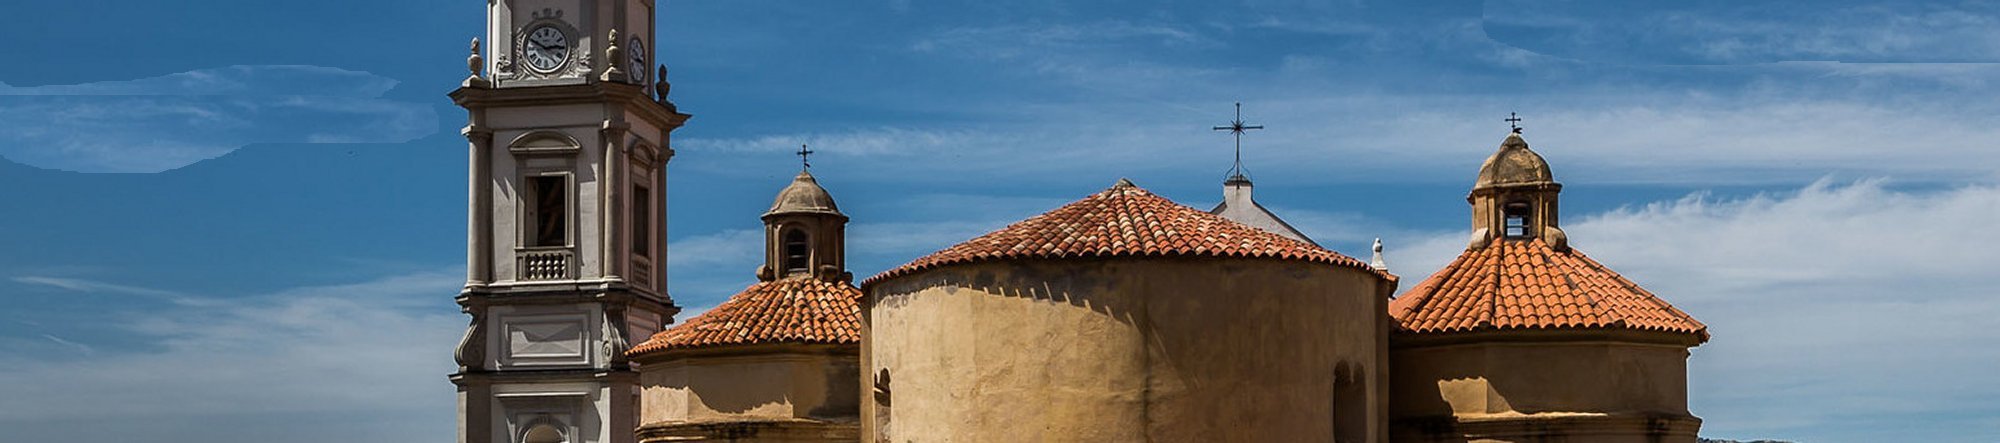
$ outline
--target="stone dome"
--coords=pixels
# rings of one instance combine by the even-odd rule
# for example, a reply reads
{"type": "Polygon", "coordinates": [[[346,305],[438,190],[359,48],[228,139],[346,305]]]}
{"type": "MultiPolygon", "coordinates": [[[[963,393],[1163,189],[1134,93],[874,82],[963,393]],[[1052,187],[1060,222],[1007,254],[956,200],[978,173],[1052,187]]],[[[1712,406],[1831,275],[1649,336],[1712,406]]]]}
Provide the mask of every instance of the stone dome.
{"type": "Polygon", "coordinates": [[[841,215],[833,199],[827,191],[818,184],[813,176],[808,171],[801,171],[792,183],[779,192],[772,206],[764,215],[770,215],[794,213],[812,213],[841,215]]]}
{"type": "Polygon", "coordinates": [[[1482,165],[1474,189],[1520,184],[1544,184],[1553,182],[1553,177],[1548,164],[1540,155],[1532,151],[1519,133],[1513,133],[1508,135],[1498,151],[1488,158],[1482,165]]]}

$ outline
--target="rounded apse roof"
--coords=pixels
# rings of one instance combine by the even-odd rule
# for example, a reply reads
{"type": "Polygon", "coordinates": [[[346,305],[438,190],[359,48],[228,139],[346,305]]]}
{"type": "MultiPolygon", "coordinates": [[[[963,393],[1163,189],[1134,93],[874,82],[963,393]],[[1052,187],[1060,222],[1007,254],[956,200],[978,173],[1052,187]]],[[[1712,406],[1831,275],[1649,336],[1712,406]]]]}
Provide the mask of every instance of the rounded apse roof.
{"type": "Polygon", "coordinates": [[[1395,276],[1374,270],[1367,263],[1318,246],[1286,237],[1173,202],[1121,179],[1115,186],[1069,204],[937,252],[867,279],[862,286],[946,265],[990,261],[1026,259],[1064,259],[1088,257],[1148,257],[1193,256],[1259,258],[1312,262],[1360,270],[1391,281],[1395,276]]]}

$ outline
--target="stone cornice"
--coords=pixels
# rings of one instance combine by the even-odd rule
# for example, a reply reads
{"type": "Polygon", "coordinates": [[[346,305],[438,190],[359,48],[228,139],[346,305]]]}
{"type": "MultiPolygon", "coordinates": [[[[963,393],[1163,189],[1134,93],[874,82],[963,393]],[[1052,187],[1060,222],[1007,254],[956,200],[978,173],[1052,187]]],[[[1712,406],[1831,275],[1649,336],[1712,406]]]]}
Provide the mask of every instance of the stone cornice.
{"type": "Polygon", "coordinates": [[[847,344],[770,343],[764,344],[715,346],[691,348],[673,348],[645,353],[631,357],[633,361],[643,364],[657,364],[691,358],[781,357],[788,355],[814,355],[859,357],[859,344],[847,344]]]}
{"type": "Polygon", "coordinates": [[[678,128],[692,115],[677,112],[652,99],[642,86],[613,82],[593,82],[584,84],[502,88],[462,87],[448,94],[457,105],[470,109],[501,107],[612,103],[625,105],[653,123],[667,129],[678,128]]]}
{"type": "Polygon", "coordinates": [[[1555,344],[1610,343],[1648,345],[1661,345],[1688,348],[1698,346],[1701,342],[1699,338],[1690,334],[1628,329],[1567,329],[1559,328],[1537,329],[1501,329],[1485,327],[1469,331],[1444,333],[1413,333],[1405,331],[1391,331],[1390,344],[1392,350],[1480,344],[1555,344]]]}

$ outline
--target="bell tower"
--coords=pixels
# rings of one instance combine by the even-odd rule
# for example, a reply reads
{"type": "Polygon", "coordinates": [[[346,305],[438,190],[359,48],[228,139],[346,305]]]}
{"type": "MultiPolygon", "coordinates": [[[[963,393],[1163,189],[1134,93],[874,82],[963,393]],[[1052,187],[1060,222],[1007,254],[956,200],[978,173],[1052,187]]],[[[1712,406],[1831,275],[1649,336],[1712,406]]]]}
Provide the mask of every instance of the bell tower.
{"type": "Polygon", "coordinates": [[[471,73],[449,97],[468,111],[469,185],[467,285],[455,300],[472,319],[455,355],[460,369],[449,377],[458,390],[460,443],[625,443],[634,441],[638,410],[637,365],[623,357],[632,340],[652,336],[680,310],[665,291],[665,166],[673,155],[669,134],[689,119],[668,101],[664,70],[653,63],[655,0],[488,0],[485,43],[475,38],[467,65],[471,73]]]}
{"type": "Polygon", "coordinates": [[[799,275],[809,275],[828,282],[852,280],[844,265],[844,227],[849,218],[838,210],[828,192],[818,184],[808,170],[802,170],[790,185],[780,191],[772,206],[762,217],[765,223],[767,262],[757,270],[759,281],[771,281],[799,275]]]}
{"type": "Polygon", "coordinates": [[[1508,135],[1498,150],[1484,162],[1473,187],[1467,198],[1472,207],[1472,238],[1468,248],[1480,248],[1496,240],[1519,240],[1539,238],[1557,250],[1568,250],[1567,237],[1558,224],[1558,198],[1562,185],[1554,181],[1548,164],[1540,155],[1532,151],[1517,129],[1508,135]]]}

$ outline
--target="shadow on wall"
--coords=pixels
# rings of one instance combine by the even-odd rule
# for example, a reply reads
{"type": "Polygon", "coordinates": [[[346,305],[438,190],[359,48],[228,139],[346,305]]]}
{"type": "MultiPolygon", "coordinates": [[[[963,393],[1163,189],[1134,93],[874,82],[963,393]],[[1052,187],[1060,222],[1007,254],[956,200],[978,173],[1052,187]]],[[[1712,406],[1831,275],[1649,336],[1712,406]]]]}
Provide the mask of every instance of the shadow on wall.
{"type": "Polygon", "coordinates": [[[696,372],[691,368],[689,377],[662,384],[667,389],[686,389],[702,407],[723,415],[764,415],[776,418],[807,418],[827,420],[858,420],[859,370],[854,348],[814,347],[799,354],[778,354],[782,357],[808,356],[805,358],[782,358],[757,362],[733,368],[725,366],[710,367],[707,371],[696,372]],[[815,373],[799,371],[821,371],[815,373]]]}
{"type": "Polygon", "coordinates": [[[1453,366],[1436,379],[1437,396],[1422,396],[1424,401],[1405,410],[1419,411],[1422,416],[1446,416],[1458,411],[1470,413],[1503,414],[1575,413],[1584,414],[1613,413],[1684,413],[1684,400],[1675,394],[1686,389],[1668,381],[1677,375],[1668,364],[1675,362],[1667,358],[1649,368],[1648,361],[1621,357],[1619,350],[1579,346],[1545,350],[1515,357],[1515,363],[1498,366],[1471,364],[1453,366]],[[1544,364],[1522,364],[1540,360],[1544,364]]]}

